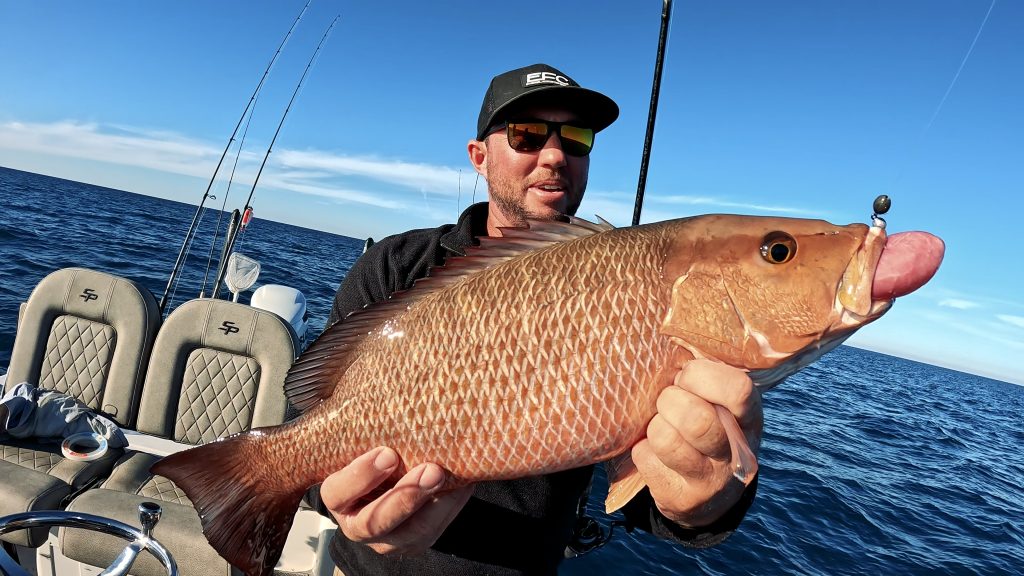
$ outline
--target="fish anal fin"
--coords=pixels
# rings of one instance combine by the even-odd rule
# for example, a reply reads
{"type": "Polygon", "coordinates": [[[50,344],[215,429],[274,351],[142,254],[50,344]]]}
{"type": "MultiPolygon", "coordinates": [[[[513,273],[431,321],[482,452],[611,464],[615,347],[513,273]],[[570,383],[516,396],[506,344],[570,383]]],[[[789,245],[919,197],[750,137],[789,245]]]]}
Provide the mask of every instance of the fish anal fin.
{"type": "Polygon", "coordinates": [[[268,480],[288,481],[292,476],[268,469],[272,464],[258,447],[259,440],[248,434],[240,434],[165,457],[151,467],[151,473],[169,478],[187,495],[198,513],[207,540],[220,556],[249,576],[271,576],[283,550],[294,517],[306,488],[296,479],[288,485],[268,485],[268,480]]]}
{"type": "Polygon", "coordinates": [[[646,487],[646,483],[633,462],[630,451],[604,463],[610,485],[605,504],[607,513],[612,513],[624,506],[646,487]]]}

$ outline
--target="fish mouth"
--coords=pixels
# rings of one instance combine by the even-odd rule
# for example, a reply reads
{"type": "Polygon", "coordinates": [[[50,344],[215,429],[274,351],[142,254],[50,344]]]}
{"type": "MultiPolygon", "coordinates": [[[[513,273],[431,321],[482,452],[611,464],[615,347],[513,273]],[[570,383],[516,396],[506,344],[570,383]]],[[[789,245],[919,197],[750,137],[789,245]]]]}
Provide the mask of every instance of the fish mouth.
{"type": "Polygon", "coordinates": [[[838,288],[835,303],[835,310],[841,318],[840,324],[844,327],[856,327],[881,316],[891,307],[891,300],[873,299],[872,292],[875,272],[879,263],[887,241],[885,229],[879,226],[870,226],[863,242],[848,264],[838,288]]]}
{"type": "Polygon", "coordinates": [[[930,233],[917,231],[899,233],[888,236],[882,226],[871,226],[860,248],[851,260],[845,271],[837,292],[836,309],[841,313],[843,325],[858,326],[878,318],[892,306],[894,299],[909,294],[927,283],[936,273],[944,255],[944,242],[930,233]]]}

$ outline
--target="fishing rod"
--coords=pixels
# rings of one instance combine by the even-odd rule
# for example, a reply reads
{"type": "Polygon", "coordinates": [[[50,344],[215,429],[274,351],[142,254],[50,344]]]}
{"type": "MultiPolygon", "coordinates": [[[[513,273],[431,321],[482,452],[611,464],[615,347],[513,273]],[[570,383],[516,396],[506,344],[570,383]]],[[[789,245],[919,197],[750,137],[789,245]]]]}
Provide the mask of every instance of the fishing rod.
{"type": "Polygon", "coordinates": [[[255,104],[251,110],[237,150],[227,187],[214,231],[214,236],[211,242],[210,249],[199,296],[200,298],[204,297],[209,278],[209,274],[211,267],[222,221],[239,161],[241,152],[243,148],[255,109],[255,104]]]}
{"type": "Polygon", "coordinates": [[[159,310],[162,316],[166,305],[168,296],[184,262],[188,247],[195,232],[206,200],[210,197],[210,192],[223,162],[246,116],[253,104],[272,68],[297,25],[308,8],[312,0],[308,0],[304,6],[279,45],[239,119],[219,160],[207,187],[198,206],[174,265],[159,304],[159,310]]]}
{"type": "MultiPolygon", "coordinates": [[[[320,51],[341,16],[337,15],[325,32],[309,60],[284,111],[254,180],[245,204],[243,221],[247,223],[252,214],[251,202],[259,180],[286,119],[300,91],[302,86],[320,51]]],[[[225,254],[230,254],[230,248],[234,243],[239,230],[245,231],[244,223],[240,228],[234,230],[226,239],[225,254]]],[[[226,266],[221,265],[212,293],[212,297],[217,297],[224,275],[226,266]]]]}
{"type": "Polygon", "coordinates": [[[655,72],[652,85],[652,91],[647,128],[643,149],[636,197],[632,222],[634,226],[639,224],[644,195],[651,148],[653,139],[653,134],[658,103],[666,42],[671,10],[671,0],[664,0],[659,40],[656,57],[655,72]]]}

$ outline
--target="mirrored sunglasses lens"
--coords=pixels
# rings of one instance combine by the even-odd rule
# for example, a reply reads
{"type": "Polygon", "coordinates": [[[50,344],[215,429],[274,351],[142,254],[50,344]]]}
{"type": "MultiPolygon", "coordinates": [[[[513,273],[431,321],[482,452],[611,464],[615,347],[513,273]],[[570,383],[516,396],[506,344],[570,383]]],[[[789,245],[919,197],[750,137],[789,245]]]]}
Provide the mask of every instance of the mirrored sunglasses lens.
{"type": "Polygon", "coordinates": [[[591,151],[594,141],[594,131],[590,128],[584,128],[568,125],[562,125],[560,131],[560,138],[562,142],[563,150],[567,153],[574,156],[585,156],[591,151]]]}
{"type": "Polygon", "coordinates": [[[543,123],[508,123],[508,140],[510,147],[517,151],[533,151],[541,149],[547,141],[548,135],[548,126],[543,123]]]}

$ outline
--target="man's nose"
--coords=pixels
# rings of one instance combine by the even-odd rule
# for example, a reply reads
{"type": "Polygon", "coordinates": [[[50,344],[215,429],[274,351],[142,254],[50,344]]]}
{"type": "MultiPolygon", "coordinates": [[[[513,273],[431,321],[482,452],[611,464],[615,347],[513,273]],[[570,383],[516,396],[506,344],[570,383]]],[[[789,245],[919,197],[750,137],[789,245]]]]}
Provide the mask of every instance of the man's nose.
{"type": "Polygon", "coordinates": [[[563,149],[559,134],[556,131],[551,134],[539,153],[538,163],[543,166],[560,167],[566,165],[566,155],[563,149]]]}

